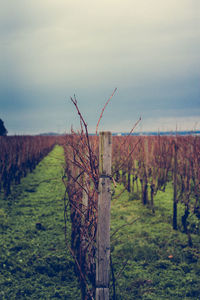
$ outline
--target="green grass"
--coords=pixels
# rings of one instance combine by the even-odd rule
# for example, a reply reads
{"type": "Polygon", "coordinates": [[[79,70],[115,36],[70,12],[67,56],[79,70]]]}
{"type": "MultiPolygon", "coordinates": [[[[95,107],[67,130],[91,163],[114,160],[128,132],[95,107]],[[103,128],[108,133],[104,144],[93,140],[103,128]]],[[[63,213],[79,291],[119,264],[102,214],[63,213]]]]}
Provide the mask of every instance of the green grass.
{"type": "MultiPolygon", "coordinates": [[[[156,299],[200,299],[200,284],[199,280],[200,272],[200,255],[198,250],[200,243],[200,237],[196,235],[192,235],[194,247],[190,249],[187,244],[187,235],[172,229],[172,205],[173,193],[171,184],[168,184],[165,192],[158,192],[155,198],[155,204],[156,214],[152,214],[151,210],[143,206],[137,195],[129,195],[127,191],[122,194],[119,198],[112,201],[111,216],[111,234],[115,232],[111,240],[111,246],[113,266],[117,279],[116,285],[117,299],[156,299]],[[127,223],[130,223],[137,219],[132,225],[122,226],[127,223]],[[116,230],[121,226],[120,231],[116,230]]],[[[184,207],[179,207],[178,221],[180,226],[181,216],[184,207]]],[[[123,187],[117,186],[116,195],[123,187]]]]}
{"type": "Polygon", "coordinates": [[[63,204],[64,187],[62,181],[64,159],[63,148],[56,146],[52,152],[41,162],[33,172],[23,179],[20,185],[13,187],[11,196],[6,200],[1,193],[0,202],[0,299],[80,299],[79,287],[74,272],[74,264],[72,259],[66,248],[64,237],[63,204]]]}

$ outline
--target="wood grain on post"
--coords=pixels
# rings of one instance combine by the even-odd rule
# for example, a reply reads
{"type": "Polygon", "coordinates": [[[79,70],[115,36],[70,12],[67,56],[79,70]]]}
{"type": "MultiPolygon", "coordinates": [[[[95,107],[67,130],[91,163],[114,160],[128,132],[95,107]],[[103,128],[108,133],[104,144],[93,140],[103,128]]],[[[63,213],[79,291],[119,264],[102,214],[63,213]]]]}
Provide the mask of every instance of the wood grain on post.
{"type": "Polygon", "coordinates": [[[99,171],[100,175],[99,184],[98,209],[97,237],[96,268],[96,300],[109,300],[109,278],[110,256],[110,210],[111,194],[110,190],[111,180],[111,169],[112,137],[111,132],[100,132],[99,143],[99,171]]]}

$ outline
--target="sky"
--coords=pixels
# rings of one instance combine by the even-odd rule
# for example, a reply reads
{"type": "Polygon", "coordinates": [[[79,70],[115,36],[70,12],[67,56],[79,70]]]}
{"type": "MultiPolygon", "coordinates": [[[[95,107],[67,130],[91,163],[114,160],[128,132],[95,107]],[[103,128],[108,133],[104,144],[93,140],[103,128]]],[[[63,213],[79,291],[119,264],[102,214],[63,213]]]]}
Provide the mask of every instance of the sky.
{"type": "Polygon", "coordinates": [[[71,125],[75,130],[79,130],[79,120],[76,110],[69,98],[75,94],[81,111],[90,131],[94,132],[103,106],[116,87],[117,91],[106,108],[98,130],[109,130],[113,132],[119,132],[130,131],[141,115],[142,120],[135,131],[167,131],[200,129],[200,0],[194,0],[95,0],[16,0],[10,1],[0,0],[0,117],[4,122],[9,134],[36,134],[46,132],[70,132],[71,125]]]}

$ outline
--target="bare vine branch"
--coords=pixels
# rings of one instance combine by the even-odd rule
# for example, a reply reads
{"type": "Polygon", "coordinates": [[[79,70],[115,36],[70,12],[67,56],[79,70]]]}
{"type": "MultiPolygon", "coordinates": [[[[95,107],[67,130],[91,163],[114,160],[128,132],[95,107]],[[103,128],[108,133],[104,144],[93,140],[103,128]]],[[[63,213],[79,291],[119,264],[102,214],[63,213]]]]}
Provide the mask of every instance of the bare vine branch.
{"type": "Polygon", "coordinates": [[[99,124],[101,120],[106,107],[110,101],[111,99],[114,95],[117,89],[118,88],[115,88],[111,96],[107,101],[104,106],[101,112],[101,114],[99,118],[98,122],[96,126],[96,135],[97,135],[99,124]]]}

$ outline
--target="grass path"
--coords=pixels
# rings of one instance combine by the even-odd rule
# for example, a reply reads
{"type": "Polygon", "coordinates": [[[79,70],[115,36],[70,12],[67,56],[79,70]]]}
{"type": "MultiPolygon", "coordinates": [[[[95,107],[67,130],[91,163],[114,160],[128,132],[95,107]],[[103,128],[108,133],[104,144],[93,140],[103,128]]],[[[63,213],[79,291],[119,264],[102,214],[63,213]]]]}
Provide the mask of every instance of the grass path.
{"type": "Polygon", "coordinates": [[[13,188],[12,195],[7,199],[3,199],[3,195],[0,195],[0,299],[80,299],[79,287],[73,270],[73,262],[66,248],[64,240],[63,203],[64,187],[61,179],[63,171],[64,157],[63,148],[56,146],[53,150],[37,167],[33,172],[23,179],[21,184],[13,188]]]}
{"type": "MultiPolygon", "coordinates": [[[[188,247],[187,239],[187,235],[181,232],[172,230],[172,206],[173,192],[172,185],[168,184],[165,192],[158,192],[155,198],[155,215],[146,207],[141,204],[141,200],[135,200],[139,197],[130,194],[126,191],[118,198],[112,201],[111,208],[111,246],[113,267],[116,275],[116,291],[118,300],[130,300],[134,299],[153,300],[196,300],[200,299],[200,254],[199,250],[200,240],[200,236],[196,234],[192,234],[193,244],[193,248],[188,247]],[[119,226],[122,229],[118,230],[119,226]],[[124,224],[131,224],[126,226],[124,224]]],[[[119,186],[116,191],[116,195],[122,191],[123,187],[119,186]]],[[[181,215],[178,213],[178,224],[181,225],[181,215]]]]}

